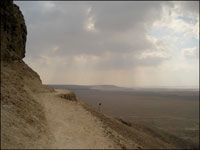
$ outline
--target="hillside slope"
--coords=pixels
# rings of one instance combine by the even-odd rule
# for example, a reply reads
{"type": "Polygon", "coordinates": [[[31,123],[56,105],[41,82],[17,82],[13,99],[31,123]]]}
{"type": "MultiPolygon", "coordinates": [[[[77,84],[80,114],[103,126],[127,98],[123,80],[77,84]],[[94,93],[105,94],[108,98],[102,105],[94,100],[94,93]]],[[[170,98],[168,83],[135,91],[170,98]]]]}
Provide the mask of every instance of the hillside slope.
{"type": "Polygon", "coordinates": [[[67,90],[57,89],[55,90],[41,84],[41,82],[37,74],[33,71],[23,62],[15,62],[7,64],[2,63],[2,77],[1,94],[2,92],[1,111],[2,115],[1,130],[2,137],[1,144],[2,148],[79,148],[170,148],[181,147],[181,145],[175,145],[173,137],[171,140],[167,139],[165,135],[160,134],[150,130],[142,126],[137,126],[129,127],[118,120],[100,113],[87,105],[81,101],[71,101],[61,97],[60,94],[63,93],[67,95],[71,93],[67,90]]]}
{"type": "MultiPolygon", "coordinates": [[[[58,96],[62,93],[69,96],[72,92],[64,89],[56,89],[56,92],[46,93],[41,93],[38,95],[38,99],[44,107],[45,112],[49,127],[51,131],[55,138],[52,142],[49,148],[66,148],[93,149],[91,148],[97,149],[120,148],[125,147],[125,140],[121,135],[111,129],[104,130],[104,126],[105,126],[101,120],[95,116],[90,113],[92,112],[85,110],[80,101],[72,101],[58,96]],[[124,141],[117,141],[116,138],[118,139],[120,138],[124,140],[124,141]],[[115,135],[115,137],[110,136],[109,132],[115,135]]],[[[131,147],[137,148],[138,144],[135,144],[131,147]]]]}
{"type": "Polygon", "coordinates": [[[29,148],[34,149],[43,149],[52,148],[56,149],[63,148],[141,148],[179,148],[183,146],[186,147],[183,141],[180,141],[181,145],[175,143],[173,138],[164,138],[165,134],[159,134],[141,126],[136,126],[130,127],[126,125],[121,121],[105,115],[91,108],[78,99],[77,101],[74,93],[68,90],[56,89],[43,85],[38,74],[35,72],[27,65],[23,61],[25,54],[26,32],[26,27],[22,13],[16,5],[14,5],[12,1],[8,0],[9,1],[1,1],[1,14],[2,18],[1,25],[1,148],[6,149],[10,148],[15,149],[29,148]]]}
{"type": "Polygon", "coordinates": [[[68,94],[72,93],[66,90],[58,89],[55,90],[42,85],[38,75],[33,71],[23,62],[14,61],[15,62],[7,64],[2,63],[2,83],[1,88],[2,97],[1,106],[2,120],[1,125],[2,137],[1,144],[2,148],[79,148],[171,148],[180,147],[169,141],[163,140],[161,136],[157,135],[153,132],[147,132],[144,127],[141,126],[129,127],[114,118],[104,115],[83,103],[82,101],[71,101],[64,98],[60,97],[61,93],[68,94]]]}
{"type": "Polygon", "coordinates": [[[33,71],[23,62],[17,62],[7,63],[9,64],[2,63],[1,74],[1,148],[45,148],[46,143],[48,143],[49,136],[49,132],[44,112],[42,105],[35,100],[34,95],[36,93],[50,91],[54,89],[44,87],[41,83],[38,75],[33,71]],[[43,144],[42,145],[38,145],[42,140],[43,144]]]}
{"type": "Polygon", "coordinates": [[[26,65],[22,60],[25,56],[25,52],[26,36],[27,33],[24,18],[18,6],[14,4],[11,0],[3,1],[1,3],[1,148],[45,148],[46,142],[47,144],[51,136],[50,135],[43,109],[42,105],[37,102],[34,98],[34,93],[43,92],[49,92],[54,90],[49,87],[42,85],[39,75],[26,65]],[[39,142],[43,142],[43,144],[38,145],[39,142]]]}

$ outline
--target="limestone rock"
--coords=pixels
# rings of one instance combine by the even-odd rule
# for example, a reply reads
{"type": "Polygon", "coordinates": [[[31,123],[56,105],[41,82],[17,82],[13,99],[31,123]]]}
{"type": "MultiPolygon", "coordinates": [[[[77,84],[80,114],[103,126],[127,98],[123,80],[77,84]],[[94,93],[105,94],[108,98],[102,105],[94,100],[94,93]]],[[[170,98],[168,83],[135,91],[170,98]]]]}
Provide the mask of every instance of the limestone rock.
{"type": "Polygon", "coordinates": [[[59,94],[59,97],[72,101],[77,101],[76,95],[72,92],[64,94],[59,94]]]}
{"type": "Polygon", "coordinates": [[[1,60],[5,61],[22,60],[25,56],[25,48],[27,31],[24,18],[18,6],[13,3],[13,1],[9,0],[5,0],[1,1],[1,46],[1,60]]]}

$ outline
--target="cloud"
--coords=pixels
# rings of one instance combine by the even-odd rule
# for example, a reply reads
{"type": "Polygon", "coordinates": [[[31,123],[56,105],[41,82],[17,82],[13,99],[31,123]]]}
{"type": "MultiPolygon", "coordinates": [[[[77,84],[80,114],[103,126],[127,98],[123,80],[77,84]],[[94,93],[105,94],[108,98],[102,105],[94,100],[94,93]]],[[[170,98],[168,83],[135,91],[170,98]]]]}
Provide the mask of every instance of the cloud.
{"type": "Polygon", "coordinates": [[[198,59],[199,57],[199,48],[195,47],[191,48],[184,48],[182,51],[182,55],[187,58],[192,59],[198,59]]]}
{"type": "Polygon", "coordinates": [[[169,7],[168,5],[164,5],[162,9],[163,9],[162,14],[163,18],[159,20],[159,19],[153,23],[153,26],[157,28],[163,28],[164,30],[168,29],[170,32],[170,30],[180,34],[183,34],[183,36],[193,38],[199,39],[199,15],[197,12],[197,8],[199,7],[194,7],[194,11],[190,11],[196,2],[191,2],[193,4],[186,6],[186,4],[190,4],[190,2],[173,2],[174,3],[174,7],[169,7]]]}
{"type": "Polygon", "coordinates": [[[175,7],[179,12],[180,13],[184,14],[187,15],[185,14],[192,16],[199,16],[199,1],[175,1],[173,2],[175,6],[175,7]]]}
{"type": "MultiPolygon", "coordinates": [[[[113,2],[109,1],[99,2],[101,1],[91,2],[69,2],[44,1],[26,2],[16,1],[24,15],[28,30],[27,49],[25,61],[31,65],[43,75],[46,83],[56,80],[56,74],[60,69],[63,74],[67,74],[70,79],[74,78],[68,74],[77,74],[75,79],[79,80],[84,73],[82,72],[87,71],[88,77],[95,80],[104,80],[99,77],[95,79],[91,76],[101,76],[99,72],[111,75],[110,71],[114,73],[119,72],[129,72],[129,70],[136,70],[140,67],[157,67],[172,59],[173,51],[173,44],[166,43],[165,39],[171,39],[173,38],[168,31],[174,31],[178,33],[184,34],[185,38],[198,38],[197,34],[199,21],[198,20],[196,14],[198,8],[192,4],[188,6],[186,3],[172,2],[151,2],[137,1],[133,2],[129,1],[124,2],[120,1],[113,2]],[[169,37],[156,38],[148,32],[152,30],[152,26],[156,29],[160,29],[163,31],[167,28],[166,33],[169,37]],[[187,21],[187,16],[195,21],[191,23],[187,21]],[[48,69],[50,73],[46,78],[48,69]],[[189,15],[185,15],[187,11],[189,15]]],[[[176,41],[180,41],[180,38],[176,36],[176,41]]],[[[60,78],[64,80],[64,75],[60,78]]],[[[128,78],[126,83],[128,84],[128,78]]]]}
{"type": "Polygon", "coordinates": [[[29,33],[27,38],[31,40],[27,45],[28,53],[33,57],[38,57],[42,51],[49,52],[55,45],[59,45],[59,51],[57,51],[57,55],[82,55],[86,54],[104,57],[107,53],[141,53],[147,49],[155,49],[155,43],[151,43],[146,37],[147,26],[151,25],[155,18],[159,18],[161,16],[157,12],[161,11],[162,2],[143,3],[123,2],[118,2],[114,3],[110,2],[81,2],[80,4],[64,2],[40,2],[40,9],[36,8],[39,4],[39,2],[31,3],[31,6],[26,2],[21,6],[24,11],[29,33]],[[29,11],[29,7],[35,8],[29,11]],[[37,18],[33,22],[33,18],[37,18]],[[34,9],[37,13],[33,12],[34,9]]]}

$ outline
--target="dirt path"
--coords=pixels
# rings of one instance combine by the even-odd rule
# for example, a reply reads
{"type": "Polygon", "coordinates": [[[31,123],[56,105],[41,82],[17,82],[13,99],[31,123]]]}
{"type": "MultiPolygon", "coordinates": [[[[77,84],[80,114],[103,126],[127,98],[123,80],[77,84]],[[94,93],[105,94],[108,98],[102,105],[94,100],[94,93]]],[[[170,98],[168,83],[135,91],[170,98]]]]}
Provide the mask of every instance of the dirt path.
{"type": "Polygon", "coordinates": [[[56,90],[56,92],[50,93],[44,93],[40,94],[39,99],[42,104],[44,107],[47,120],[50,130],[52,134],[55,139],[51,143],[50,148],[62,149],[73,148],[79,148],[83,149],[98,148],[104,149],[109,148],[120,148],[107,136],[106,135],[102,126],[103,126],[102,122],[101,122],[82,107],[79,103],[70,101],[67,100],[59,97],[57,95],[61,93],[65,93],[69,92],[69,91],[61,89],[62,90],[56,90]]]}

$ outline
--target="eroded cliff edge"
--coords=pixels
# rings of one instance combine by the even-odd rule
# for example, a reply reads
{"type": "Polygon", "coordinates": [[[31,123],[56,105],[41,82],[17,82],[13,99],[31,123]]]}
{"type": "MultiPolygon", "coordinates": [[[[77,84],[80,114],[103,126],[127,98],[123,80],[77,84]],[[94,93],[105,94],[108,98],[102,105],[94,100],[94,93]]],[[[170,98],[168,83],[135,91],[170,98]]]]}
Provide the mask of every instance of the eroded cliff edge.
{"type": "Polygon", "coordinates": [[[42,106],[36,101],[34,97],[34,93],[40,92],[44,92],[53,91],[53,89],[49,87],[42,85],[39,75],[35,72],[27,65],[26,65],[22,59],[25,57],[25,51],[26,39],[27,31],[25,23],[24,18],[18,6],[14,4],[11,0],[1,1],[1,148],[46,148],[42,146],[46,144],[40,144],[41,147],[38,147],[38,142],[48,143],[49,137],[46,136],[49,131],[48,131],[42,106]]]}
{"type": "Polygon", "coordinates": [[[18,6],[12,3],[14,2],[10,0],[5,1],[6,0],[4,0],[2,1],[1,2],[1,59],[4,61],[20,60],[25,57],[25,48],[27,31],[25,23],[24,18],[18,6]]]}

